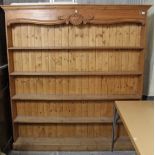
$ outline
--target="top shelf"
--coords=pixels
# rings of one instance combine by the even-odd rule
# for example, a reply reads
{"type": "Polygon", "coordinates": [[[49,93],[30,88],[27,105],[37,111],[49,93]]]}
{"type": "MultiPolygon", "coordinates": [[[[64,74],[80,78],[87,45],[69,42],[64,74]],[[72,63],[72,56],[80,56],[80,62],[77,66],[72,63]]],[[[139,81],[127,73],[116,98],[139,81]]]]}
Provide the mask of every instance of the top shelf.
{"type": "Polygon", "coordinates": [[[142,50],[145,48],[141,47],[121,47],[123,46],[119,47],[109,46],[108,47],[104,46],[96,46],[98,47],[91,46],[93,47],[89,46],[52,46],[50,47],[9,47],[8,50],[142,50]]]}

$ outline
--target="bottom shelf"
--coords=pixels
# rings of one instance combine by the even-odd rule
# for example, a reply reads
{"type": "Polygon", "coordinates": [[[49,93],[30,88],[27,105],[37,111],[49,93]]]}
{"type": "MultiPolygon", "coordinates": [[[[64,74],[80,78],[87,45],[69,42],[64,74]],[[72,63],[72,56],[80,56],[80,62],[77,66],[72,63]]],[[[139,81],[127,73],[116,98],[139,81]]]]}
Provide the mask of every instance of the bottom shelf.
{"type": "MultiPolygon", "coordinates": [[[[101,138],[27,138],[19,137],[13,145],[13,149],[16,150],[20,150],[29,151],[27,150],[36,151],[100,151],[111,150],[111,139],[101,138]]],[[[132,144],[128,138],[119,138],[115,144],[115,150],[133,150],[132,144]]]]}

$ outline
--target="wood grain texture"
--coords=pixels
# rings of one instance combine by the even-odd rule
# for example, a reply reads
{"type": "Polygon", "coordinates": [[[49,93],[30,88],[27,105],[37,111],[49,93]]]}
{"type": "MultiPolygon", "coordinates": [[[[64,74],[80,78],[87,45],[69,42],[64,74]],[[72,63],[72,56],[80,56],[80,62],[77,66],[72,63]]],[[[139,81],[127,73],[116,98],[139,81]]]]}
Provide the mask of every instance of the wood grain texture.
{"type": "Polygon", "coordinates": [[[26,123],[30,124],[28,123],[35,123],[33,124],[39,123],[43,123],[48,124],[46,123],[63,124],[75,124],[96,123],[94,124],[103,123],[112,123],[112,118],[105,117],[93,118],[95,117],[90,118],[92,117],[80,117],[75,118],[65,117],[66,118],[62,117],[38,117],[26,116],[28,117],[22,116],[17,116],[14,121],[16,123],[22,123],[22,124],[26,123]]]}
{"type": "MultiPolygon", "coordinates": [[[[130,6],[124,5],[120,6],[106,5],[44,5],[35,6],[3,6],[5,11],[6,19],[7,39],[10,85],[14,131],[14,149],[21,150],[108,150],[111,146],[110,142],[112,126],[111,121],[113,114],[113,106],[114,100],[126,100],[141,99],[142,94],[144,57],[146,31],[146,18],[148,6],[130,6]],[[66,145],[63,145],[62,139],[66,141],[66,145]]],[[[120,140],[120,144],[116,147],[126,149],[131,148],[127,141],[120,140]]],[[[127,137],[124,127],[121,124],[119,130],[119,135],[127,137]]]]}
{"type": "Polygon", "coordinates": [[[11,51],[16,51],[21,50],[25,51],[23,50],[30,51],[45,50],[45,51],[48,50],[60,50],[61,53],[61,50],[69,50],[67,49],[74,50],[91,50],[96,49],[100,51],[101,50],[115,50],[113,51],[121,50],[119,51],[124,50],[132,50],[130,51],[138,50],[142,50],[143,48],[144,47],[140,47],[132,46],[134,47],[130,46],[132,47],[125,46],[127,47],[115,47],[111,46],[110,48],[110,46],[106,47],[102,46],[93,47],[87,46],[79,46],[81,47],[73,46],[60,46],[54,47],[50,46],[42,47],[38,46],[40,47],[18,47],[14,46],[16,47],[9,47],[8,49],[11,51]]]}
{"type": "Polygon", "coordinates": [[[64,72],[66,71],[60,72],[48,72],[44,71],[40,72],[35,72],[29,71],[31,72],[13,72],[9,74],[12,76],[88,76],[92,75],[93,76],[116,76],[121,75],[125,76],[134,75],[140,75],[144,73],[136,71],[132,71],[116,72],[108,72],[102,71],[103,72],[94,71],[96,72],[91,71],[79,72],[81,71],[72,72],[74,71],[70,72],[64,72]]]}
{"type": "Polygon", "coordinates": [[[115,100],[117,99],[122,100],[129,99],[127,100],[139,99],[142,97],[138,95],[51,95],[53,94],[49,95],[41,95],[40,93],[35,95],[27,94],[22,94],[24,95],[19,94],[12,97],[12,100],[22,100],[22,101],[26,100],[35,101],[41,100],[42,101],[51,101],[51,100],[56,101],[65,100],[70,101],[77,100],[75,101],[80,100],[115,100]]]}

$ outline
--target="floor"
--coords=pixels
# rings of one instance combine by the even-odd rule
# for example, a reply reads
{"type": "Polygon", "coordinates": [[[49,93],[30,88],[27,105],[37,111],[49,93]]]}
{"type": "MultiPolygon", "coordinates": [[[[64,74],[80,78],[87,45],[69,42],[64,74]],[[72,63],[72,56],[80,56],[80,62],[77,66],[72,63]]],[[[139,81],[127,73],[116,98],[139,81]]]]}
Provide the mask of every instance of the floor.
{"type": "Polygon", "coordinates": [[[9,155],[135,155],[137,154],[133,151],[122,151],[106,152],[41,152],[25,151],[11,151],[9,155]]]}

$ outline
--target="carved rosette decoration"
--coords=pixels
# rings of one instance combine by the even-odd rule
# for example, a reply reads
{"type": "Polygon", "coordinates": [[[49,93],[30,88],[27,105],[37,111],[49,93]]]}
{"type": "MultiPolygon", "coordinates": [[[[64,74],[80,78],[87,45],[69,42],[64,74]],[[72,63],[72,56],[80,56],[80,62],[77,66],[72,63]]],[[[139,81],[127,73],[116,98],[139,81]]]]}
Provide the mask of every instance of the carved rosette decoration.
{"type": "Polygon", "coordinates": [[[93,16],[89,16],[85,17],[75,11],[75,13],[69,16],[59,16],[58,19],[60,20],[64,20],[66,24],[70,24],[69,23],[73,25],[87,24],[88,23],[95,18],[93,16]]]}

